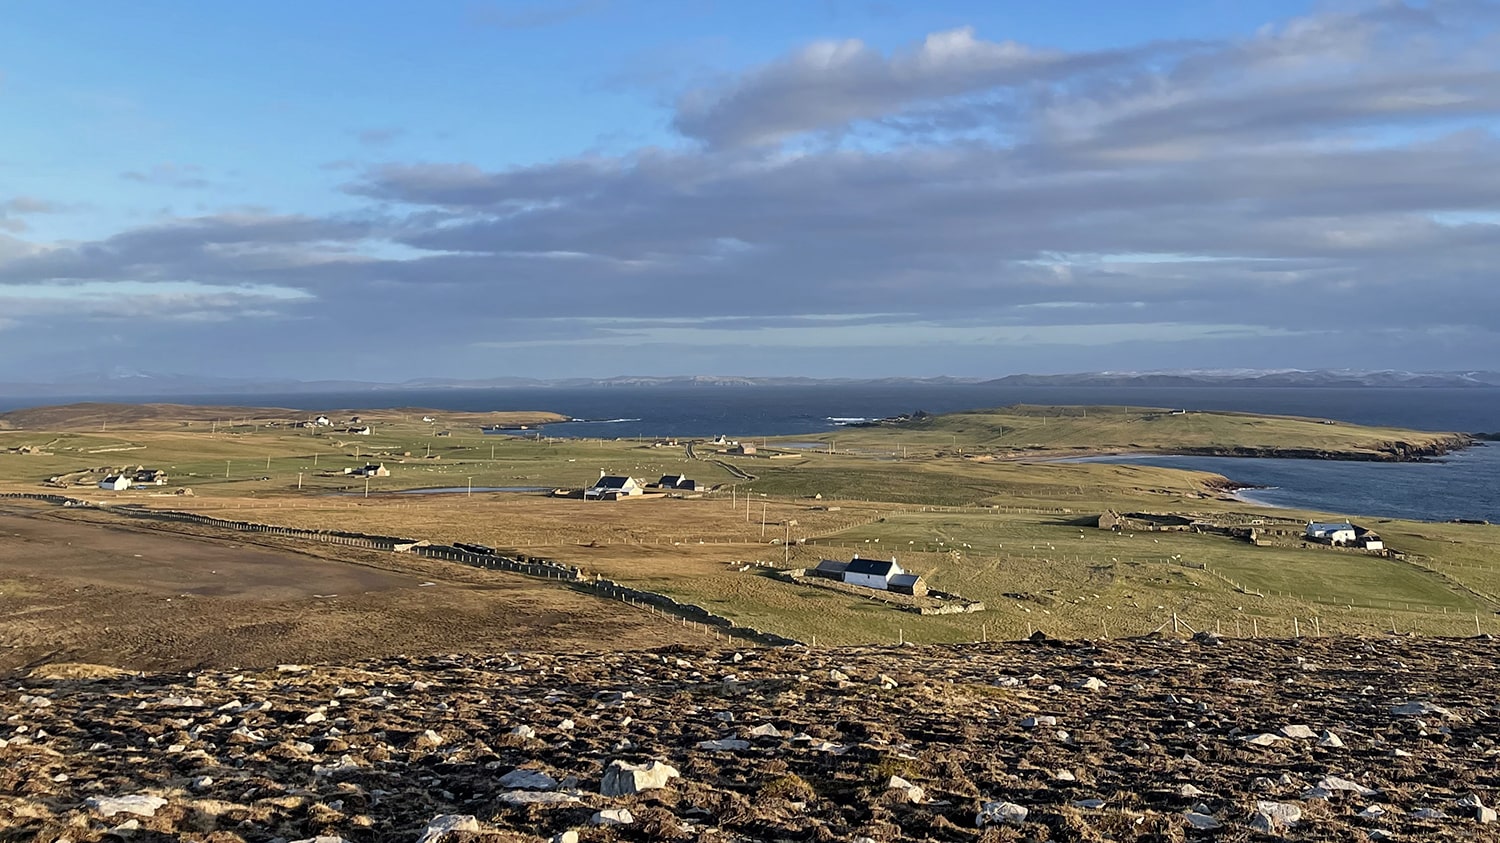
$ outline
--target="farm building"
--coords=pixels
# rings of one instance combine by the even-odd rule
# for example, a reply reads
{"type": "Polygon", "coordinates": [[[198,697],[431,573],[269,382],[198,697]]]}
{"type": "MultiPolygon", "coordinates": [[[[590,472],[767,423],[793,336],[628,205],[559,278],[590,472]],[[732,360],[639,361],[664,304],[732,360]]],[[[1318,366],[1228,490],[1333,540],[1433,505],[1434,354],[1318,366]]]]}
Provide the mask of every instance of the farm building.
{"type": "Polygon", "coordinates": [[[314,424],[320,426],[328,426],[332,424],[330,418],[325,415],[318,415],[314,421],[314,424]]]}
{"type": "Polygon", "coordinates": [[[165,485],[168,479],[168,476],[165,471],[156,469],[148,469],[138,466],[133,475],[132,480],[132,485],[165,485]]]}
{"type": "Polygon", "coordinates": [[[1337,546],[1353,545],[1357,535],[1355,526],[1348,522],[1308,522],[1305,529],[1304,536],[1310,540],[1324,542],[1337,546]]]}
{"type": "Polygon", "coordinates": [[[679,474],[677,475],[664,475],[657,481],[656,486],[663,489],[672,489],[688,491],[697,491],[697,482],[690,479],[683,475],[679,474]]]}
{"type": "Polygon", "coordinates": [[[123,474],[109,476],[98,482],[98,487],[105,490],[118,491],[129,489],[131,485],[131,479],[123,474]]]}
{"type": "Polygon", "coordinates": [[[918,574],[902,573],[890,578],[889,591],[916,596],[926,596],[928,591],[926,584],[918,574]]]}
{"type": "Polygon", "coordinates": [[[613,500],[622,497],[642,495],[645,487],[635,478],[626,476],[602,475],[593,486],[585,489],[584,494],[585,499],[613,500]]]}
{"type": "Polygon", "coordinates": [[[757,449],[754,445],[746,443],[737,443],[730,448],[727,453],[739,455],[753,455],[757,453],[757,449]]]}
{"type": "Polygon", "coordinates": [[[889,590],[891,578],[905,573],[893,558],[888,561],[863,559],[856,556],[847,565],[844,575],[844,583],[863,586],[880,590],[889,590]]]}
{"type": "Polygon", "coordinates": [[[372,429],[366,425],[361,427],[349,427],[344,429],[344,432],[353,435],[371,435],[372,429]]]}
{"type": "Polygon", "coordinates": [[[835,580],[842,582],[849,563],[835,560],[824,559],[816,567],[808,571],[809,575],[835,580]]]}
{"type": "Polygon", "coordinates": [[[347,469],[347,473],[355,476],[374,477],[386,477],[390,476],[390,471],[382,464],[368,464],[362,467],[347,469]]]}

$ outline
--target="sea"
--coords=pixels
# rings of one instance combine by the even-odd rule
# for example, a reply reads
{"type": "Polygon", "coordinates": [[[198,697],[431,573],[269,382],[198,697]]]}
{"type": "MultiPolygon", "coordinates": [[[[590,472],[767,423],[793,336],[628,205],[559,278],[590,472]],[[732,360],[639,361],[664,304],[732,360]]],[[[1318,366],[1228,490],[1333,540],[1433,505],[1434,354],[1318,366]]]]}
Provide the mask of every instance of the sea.
{"type": "MultiPolygon", "coordinates": [[[[402,407],[465,412],[545,410],[566,414],[576,421],[546,426],[547,435],[606,438],[727,436],[732,438],[819,433],[857,422],[921,410],[936,413],[1015,404],[1144,406],[1192,410],[1223,410],[1312,417],[1352,423],[1455,432],[1500,432],[1500,389],[1474,388],[1021,387],[962,384],[850,384],[806,386],[537,388],[389,390],[330,393],[172,396],[148,395],[93,400],[286,407],[311,412],[350,408],[371,409],[402,407]]],[[[1404,464],[1175,456],[1125,456],[1106,459],[1212,471],[1247,487],[1244,497],[1263,504],[1316,510],[1324,513],[1431,520],[1463,519],[1500,521],[1500,445],[1497,441],[1430,462],[1404,464]]],[[[87,396],[35,399],[0,395],[0,410],[91,399],[87,396]]]]}

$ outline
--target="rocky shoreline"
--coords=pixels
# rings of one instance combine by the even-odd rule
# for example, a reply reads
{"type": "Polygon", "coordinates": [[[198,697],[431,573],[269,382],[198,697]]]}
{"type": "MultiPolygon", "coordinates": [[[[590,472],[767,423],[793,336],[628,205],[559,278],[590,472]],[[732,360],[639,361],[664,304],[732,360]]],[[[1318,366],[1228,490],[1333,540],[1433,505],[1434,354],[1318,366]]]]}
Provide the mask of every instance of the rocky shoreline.
{"type": "Polygon", "coordinates": [[[1469,840],[1494,836],[1500,648],[1489,639],[1322,639],[1222,641],[1204,634],[1189,643],[1170,639],[831,649],[662,649],[638,652],[400,658],[352,664],[147,675],[60,665],[0,683],[0,822],[16,839],[262,841],[603,841],[898,840],[971,841],[1260,839],[1469,840]]]}
{"type": "Polygon", "coordinates": [[[1328,450],[1263,446],[1234,446],[1180,447],[1154,453],[1190,456],[1297,459],[1381,462],[1426,462],[1480,444],[1480,440],[1465,434],[1450,434],[1423,443],[1393,442],[1379,443],[1367,451],[1328,450]]]}

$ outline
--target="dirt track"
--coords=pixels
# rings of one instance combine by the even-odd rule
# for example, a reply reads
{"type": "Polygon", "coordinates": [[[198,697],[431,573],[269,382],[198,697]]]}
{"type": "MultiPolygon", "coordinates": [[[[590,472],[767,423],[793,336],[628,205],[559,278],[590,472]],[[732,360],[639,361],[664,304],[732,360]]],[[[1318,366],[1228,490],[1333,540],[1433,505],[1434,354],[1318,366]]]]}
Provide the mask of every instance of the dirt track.
{"type": "Polygon", "coordinates": [[[301,660],[340,660],[385,655],[515,648],[554,650],[614,643],[630,646],[666,643],[684,637],[680,629],[644,613],[519,576],[401,556],[341,549],[338,560],[243,542],[243,537],[209,538],[80,518],[106,517],[22,506],[0,507],[0,672],[45,662],[87,662],[134,669],[264,665],[301,660]]]}

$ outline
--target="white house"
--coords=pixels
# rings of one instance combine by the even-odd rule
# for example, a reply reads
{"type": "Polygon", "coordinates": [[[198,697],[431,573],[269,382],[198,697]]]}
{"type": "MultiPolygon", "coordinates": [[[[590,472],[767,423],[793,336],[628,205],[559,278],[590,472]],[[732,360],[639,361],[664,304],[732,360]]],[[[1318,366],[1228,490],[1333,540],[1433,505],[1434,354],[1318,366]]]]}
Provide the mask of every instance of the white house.
{"type": "Polygon", "coordinates": [[[1305,537],[1312,540],[1322,541],[1334,545],[1349,545],[1354,543],[1357,535],[1356,528],[1350,522],[1308,522],[1305,531],[1305,537]]]}
{"type": "Polygon", "coordinates": [[[640,481],[632,477],[624,476],[602,475],[592,487],[585,489],[584,494],[585,499],[615,499],[621,497],[640,495],[644,493],[644,486],[640,481]]]}
{"type": "Polygon", "coordinates": [[[863,559],[856,556],[844,570],[843,581],[848,584],[857,585],[879,590],[889,590],[892,579],[905,573],[893,558],[888,561],[863,559]]]}
{"type": "Polygon", "coordinates": [[[131,479],[123,474],[109,476],[99,482],[98,487],[105,490],[118,491],[130,489],[131,479]]]}
{"type": "Polygon", "coordinates": [[[314,421],[314,424],[321,426],[328,426],[332,424],[330,418],[325,415],[318,415],[314,421]]]}

